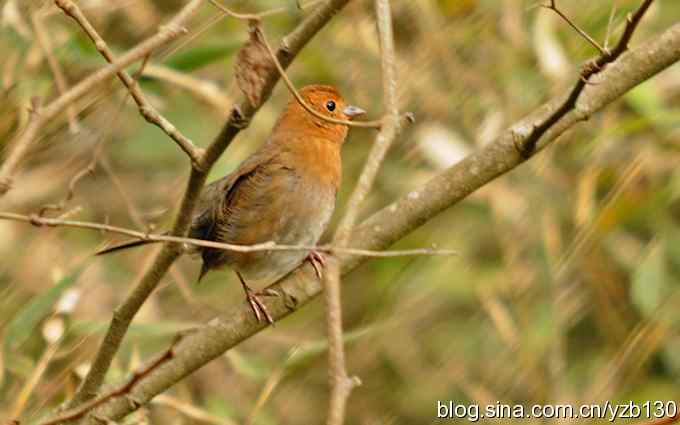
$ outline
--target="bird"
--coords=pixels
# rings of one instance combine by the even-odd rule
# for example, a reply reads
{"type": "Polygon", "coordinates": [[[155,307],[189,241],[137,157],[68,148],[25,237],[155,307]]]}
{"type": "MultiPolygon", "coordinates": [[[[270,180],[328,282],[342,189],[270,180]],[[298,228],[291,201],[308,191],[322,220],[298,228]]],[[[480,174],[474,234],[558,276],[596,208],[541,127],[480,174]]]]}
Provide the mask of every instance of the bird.
{"type": "MultiPolygon", "coordinates": [[[[328,226],[334,211],[342,174],[341,150],[349,130],[347,125],[328,121],[314,115],[305,109],[296,98],[291,98],[275,123],[266,142],[231,173],[205,186],[199,198],[188,234],[190,238],[242,245],[250,245],[273,241],[277,244],[315,246],[328,226]]],[[[254,291],[247,282],[267,280],[272,282],[294,270],[306,260],[310,262],[320,280],[326,260],[319,250],[270,250],[243,252],[197,247],[203,262],[198,281],[209,271],[229,267],[236,273],[245,293],[246,298],[258,322],[265,320],[271,325],[274,321],[260,297],[266,293],[254,291]]],[[[348,104],[335,86],[315,84],[300,88],[299,94],[307,105],[324,116],[349,121],[366,113],[362,108],[348,104]]],[[[153,242],[145,240],[135,240],[98,251],[97,256],[153,242]]]]}

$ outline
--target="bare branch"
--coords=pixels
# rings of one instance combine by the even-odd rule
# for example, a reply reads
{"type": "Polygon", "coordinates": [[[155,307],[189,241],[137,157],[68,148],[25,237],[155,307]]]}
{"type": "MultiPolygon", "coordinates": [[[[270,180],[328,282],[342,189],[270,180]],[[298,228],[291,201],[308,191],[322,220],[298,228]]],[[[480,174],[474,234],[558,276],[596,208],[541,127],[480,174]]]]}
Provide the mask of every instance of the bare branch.
{"type": "MultiPolygon", "coordinates": [[[[137,105],[140,113],[146,121],[157,126],[167,134],[188,155],[194,166],[200,166],[201,154],[202,150],[194,145],[192,141],[185,136],[171,123],[165,118],[151,105],[142,92],[137,80],[129,75],[126,71],[121,69],[116,75],[126,87],[137,105]]],[[[74,19],[92,41],[97,49],[108,63],[115,63],[115,58],[107,44],[98,33],[76,4],[71,0],[55,0],[56,5],[63,10],[65,14],[74,19]]],[[[145,58],[145,64],[149,57],[148,54],[145,58]]]]}
{"type": "MultiPolygon", "coordinates": [[[[250,29],[256,36],[259,41],[265,48],[285,84],[289,91],[300,105],[308,112],[317,118],[321,119],[328,122],[351,127],[380,129],[382,125],[382,120],[366,121],[351,121],[338,119],[321,114],[306,103],[295,87],[292,81],[288,76],[268,42],[261,24],[261,14],[240,14],[233,12],[215,0],[209,1],[224,13],[235,18],[249,21],[250,29]]],[[[406,113],[402,118],[405,123],[412,123],[415,119],[413,113],[406,113]]]]}
{"type": "MultiPolygon", "coordinates": [[[[154,370],[173,358],[174,352],[174,348],[181,339],[181,337],[177,337],[171,346],[155,359],[144,366],[139,370],[134,372],[128,381],[96,398],[89,401],[76,408],[65,411],[54,417],[39,423],[39,425],[58,425],[63,423],[77,420],[83,418],[86,414],[94,409],[98,406],[113,398],[120,397],[127,397],[135,385],[154,370]]],[[[127,398],[131,405],[135,403],[134,398],[127,398]]]]}
{"type": "Polygon", "coordinates": [[[342,254],[381,258],[408,256],[447,256],[458,255],[458,251],[450,250],[443,250],[432,248],[423,248],[402,250],[376,251],[343,247],[336,247],[332,245],[295,245],[277,244],[273,241],[250,245],[240,245],[223,243],[207,240],[161,234],[144,233],[136,230],[99,223],[45,217],[39,214],[28,215],[6,212],[0,212],[0,220],[9,220],[29,223],[35,226],[64,227],[87,229],[128,236],[141,241],[158,242],[169,242],[209,248],[241,252],[270,251],[305,251],[316,250],[324,252],[333,252],[342,254]]]}
{"type": "Polygon", "coordinates": [[[634,14],[628,16],[626,26],[622,35],[618,43],[611,51],[606,50],[597,58],[588,62],[584,67],[575,85],[562,105],[553,112],[553,114],[543,121],[533,125],[533,129],[530,136],[521,144],[517,144],[517,148],[521,155],[527,158],[535,152],[539,139],[564,116],[570,111],[574,109],[577,101],[579,97],[588,83],[590,77],[601,72],[607,65],[617,60],[628,48],[628,44],[640,21],[651,4],[654,0],[644,0],[634,14]]]}
{"type": "Polygon", "coordinates": [[[14,175],[19,165],[31,148],[40,130],[68,107],[98,85],[107,80],[121,70],[140,59],[148,55],[159,47],[187,32],[182,26],[185,22],[201,4],[201,0],[191,0],[175,17],[171,22],[160,28],[157,33],[139,44],[114,62],[87,77],[39,111],[33,114],[28,124],[10,143],[9,153],[0,167],[0,197],[7,193],[12,186],[14,175]]]}
{"type": "MultiPolygon", "coordinates": [[[[31,21],[34,32],[39,45],[45,57],[53,75],[58,94],[63,95],[68,89],[68,85],[60,64],[54,54],[51,44],[50,39],[47,34],[44,26],[42,13],[39,11],[31,14],[31,21]]],[[[69,125],[69,129],[72,134],[77,133],[80,129],[77,117],[77,112],[72,103],[66,109],[69,125]]]]}
{"type": "Polygon", "coordinates": [[[256,24],[251,27],[251,31],[254,31],[265,47],[273,61],[282,79],[290,92],[301,106],[308,112],[314,116],[325,121],[350,127],[369,128],[380,128],[382,124],[381,120],[373,121],[351,121],[338,119],[321,114],[307,104],[299,93],[281,65],[269,44],[260,24],[256,24]]]}
{"type": "Polygon", "coordinates": [[[249,21],[252,20],[259,20],[260,18],[259,14],[238,13],[230,10],[230,9],[224,6],[215,0],[209,0],[212,5],[213,5],[226,15],[237,19],[249,21]]]}
{"type": "Polygon", "coordinates": [[[553,11],[569,25],[580,35],[588,42],[596,48],[600,54],[604,55],[608,54],[608,50],[603,47],[586,32],[579,27],[565,15],[562,11],[557,8],[556,4],[556,0],[550,0],[550,3],[546,5],[540,5],[543,7],[553,11]]]}
{"type": "MultiPolygon", "coordinates": [[[[383,99],[385,114],[382,120],[383,125],[376,138],[358,182],[348,202],[347,210],[340,222],[334,237],[334,244],[342,248],[347,246],[362,203],[370,191],[379,169],[388,150],[400,129],[400,119],[397,103],[397,84],[396,65],[389,0],[376,0],[375,4],[378,30],[380,39],[383,92],[383,99]]],[[[346,402],[353,387],[357,381],[349,378],[346,371],[344,356],[341,305],[340,270],[335,261],[330,261],[325,281],[325,295],[327,314],[327,330],[329,345],[329,377],[331,392],[329,403],[327,421],[327,425],[340,425],[344,422],[346,402]]]]}
{"type": "MultiPolygon", "coordinates": [[[[241,13],[235,12],[215,0],[209,0],[211,4],[212,4],[226,15],[237,19],[246,20],[256,20],[281,13],[288,12],[289,8],[284,6],[270,9],[262,12],[254,13],[241,13]]],[[[303,11],[322,2],[322,0],[312,0],[307,2],[298,4],[303,11]]]]}

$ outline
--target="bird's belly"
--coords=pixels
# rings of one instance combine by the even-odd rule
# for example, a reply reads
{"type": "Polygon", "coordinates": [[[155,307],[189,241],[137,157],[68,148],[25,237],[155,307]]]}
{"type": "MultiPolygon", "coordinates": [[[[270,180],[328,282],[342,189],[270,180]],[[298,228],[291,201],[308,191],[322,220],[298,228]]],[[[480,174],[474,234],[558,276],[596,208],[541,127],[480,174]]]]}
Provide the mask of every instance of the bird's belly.
{"type": "MultiPolygon", "coordinates": [[[[253,228],[257,234],[251,234],[247,243],[260,243],[272,241],[282,245],[292,245],[311,246],[316,245],[331,218],[335,203],[335,191],[316,187],[317,182],[306,182],[297,180],[285,193],[278,193],[277,199],[286,199],[285,203],[279,204],[274,201],[260,211],[258,219],[260,226],[254,223],[253,228]]],[[[270,250],[247,253],[226,252],[226,263],[241,274],[246,281],[274,281],[296,268],[308,256],[309,250],[270,250]]],[[[231,243],[244,243],[235,241],[231,243]]]]}

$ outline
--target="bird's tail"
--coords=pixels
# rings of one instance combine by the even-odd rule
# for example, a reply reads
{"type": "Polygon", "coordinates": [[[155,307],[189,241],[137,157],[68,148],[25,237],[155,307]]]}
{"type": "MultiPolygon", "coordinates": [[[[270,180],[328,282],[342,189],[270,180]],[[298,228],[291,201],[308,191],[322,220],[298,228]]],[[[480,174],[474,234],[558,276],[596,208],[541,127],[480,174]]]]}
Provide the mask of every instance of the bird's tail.
{"type": "Polygon", "coordinates": [[[160,242],[161,241],[149,240],[134,240],[132,241],[124,242],[120,244],[105,248],[95,253],[96,256],[108,254],[114,252],[143,245],[160,242]]]}

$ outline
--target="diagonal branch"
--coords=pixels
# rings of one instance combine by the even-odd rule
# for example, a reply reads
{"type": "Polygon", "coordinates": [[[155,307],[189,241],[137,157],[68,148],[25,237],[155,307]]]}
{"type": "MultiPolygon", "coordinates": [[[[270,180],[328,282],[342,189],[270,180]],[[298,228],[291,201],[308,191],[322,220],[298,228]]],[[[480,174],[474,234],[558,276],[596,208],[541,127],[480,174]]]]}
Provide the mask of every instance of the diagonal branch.
{"type": "Polygon", "coordinates": [[[578,80],[568,95],[559,108],[555,109],[553,113],[544,120],[532,125],[531,133],[528,138],[516,146],[521,155],[527,158],[535,152],[539,139],[563,117],[576,107],[576,102],[586,86],[590,77],[601,72],[607,65],[615,61],[628,49],[628,45],[637,27],[647,10],[654,0],[644,0],[634,14],[628,16],[626,20],[626,25],[623,33],[617,44],[611,51],[605,50],[595,59],[588,62],[582,70],[578,80]]]}
{"type": "MultiPolygon", "coordinates": [[[[529,135],[532,123],[547,119],[562,103],[563,96],[540,107],[506,131],[494,142],[487,145],[410,193],[373,215],[354,230],[351,237],[354,246],[364,249],[385,249],[444,210],[457,203],[481,187],[527,161],[517,152],[516,143],[525,141],[529,135]]],[[[118,420],[153,398],[234,346],[258,333],[265,325],[254,320],[248,306],[245,302],[188,335],[175,347],[173,358],[143,377],[125,397],[111,398],[94,411],[98,416],[118,420]],[[135,406],[129,403],[129,399],[136,400],[135,406]]],[[[680,24],[676,24],[660,35],[632,50],[602,71],[601,83],[587,87],[579,99],[578,108],[568,112],[545,133],[541,149],[553,142],[563,133],[589,116],[609,105],[634,87],[680,60],[680,24]]],[[[319,295],[322,289],[311,267],[305,266],[273,285],[271,289],[284,292],[298,301],[298,306],[304,305],[319,295]]],[[[277,321],[292,313],[281,297],[273,297],[266,302],[268,310],[277,321]]],[[[342,273],[348,273],[359,265],[362,259],[354,256],[341,262],[342,273]]],[[[96,419],[88,417],[87,425],[99,425],[96,419]]]]}
{"type": "Polygon", "coordinates": [[[88,92],[114,75],[121,70],[135,62],[147,56],[159,47],[187,32],[182,26],[186,21],[201,4],[201,0],[191,0],[169,23],[161,27],[157,33],[130,50],[113,63],[106,66],[83,80],[46,106],[33,113],[27,126],[10,143],[9,153],[0,167],[0,198],[10,190],[13,184],[14,176],[20,163],[25,157],[36,140],[41,129],[55,118],[69,106],[80,99],[88,92]]]}
{"type": "MultiPolygon", "coordinates": [[[[37,11],[31,15],[31,22],[35,35],[37,41],[47,61],[49,67],[54,77],[55,84],[59,95],[62,95],[68,91],[68,85],[61,66],[54,54],[50,39],[45,28],[43,20],[43,12],[37,11]]],[[[80,129],[77,118],[77,112],[72,103],[66,109],[69,125],[69,131],[73,134],[77,133],[80,129]]]]}
{"type": "Polygon", "coordinates": [[[334,118],[320,113],[308,105],[301,96],[288,76],[273,50],[269,44],[261,24],[261,15],[257,14],[245,14],[237,13],[232,11],[215,0],[209,0],[213,5],[226,15],[237,19],[247,21],[249,26],[249,30],[258,42],[267,52],[272,61],[289,91],[300,105],[309,113],[317,118],[325,121],[350,127],[373,128],[380,128],[382,122],[378,121],[361,121],[355,122],[334,118]]]}
{"type": "Polygon", "coordinates": [[[608,54],[608,50],[603,47],[586,32],[577,25],[558,8],[556,4],[556,0],[550,0],[550,3],[546,5],[542,5],[540,6],[553,11],[578,33],[581,36],[594,47],[602,54],[604,55],[608,54]]]}
{"type": "Polygon", "coordinates": [[[301,106],[308,112],[314,116],[325,121],[350,127],[369,128],[380,128],[383,122],[379,121],[356,121],[356,122],[334,118],[320,113],[307,104],[299,93],[281,65],[269,44],[263,31],[260,25],[256,24],[251,30],[255,32],[269,54],[282,79],[290,92],[301,106]]]}
{"type": "MultiPolygon", "coordinates": [[[[194,166],[198,166],[200,162],[201,149],[196,147],[191,140],[185,136],[171,123],[156,110],[148,101],[141,90],[138,81],[130,76],[126,71],[122,69],[116,74],[128,90],[138,107],[140,113],[148,122],[157,126],[167,134],[188,155],[194,166]]],[[[56,5],[67,15],[74,19],[92,41],[97,49],[108,63],[115,63],[115,58],[111,50],[77,5],[71,0],[55,0],[56,5]]]]}
{"type": "MultiPolygon", "coordinates": [[[[77,393],[66,407],[72,408],[95,396],[101,386],[105,376],[133,318],[156,287],[169,268],[181,253],[181,243],[168,243],[161,249],[150,266],[122,303],[114,312],[110,325],[89,371],[77,393]]],[[[244,100],[232,108],[229,118],[216,138],[206,149],[199,167],[193,167],[171,231],[172,236],[186,236],[192,219],[194,209],[210,169],[241,129],[245,128],[259,108],[244,100]]],[[[329,0],[316,8],[290,33],[282,40],[282,47],[277,50],[277,57],[284,67],[288,66],[300,51],[314,35],[324,27],[329,20],[347,4],[350,0],[329,0]]],[[[280,76],[275,70],[264,76],[265,82],[262,89],[260,99],[267,100],[280,76]]]]}

